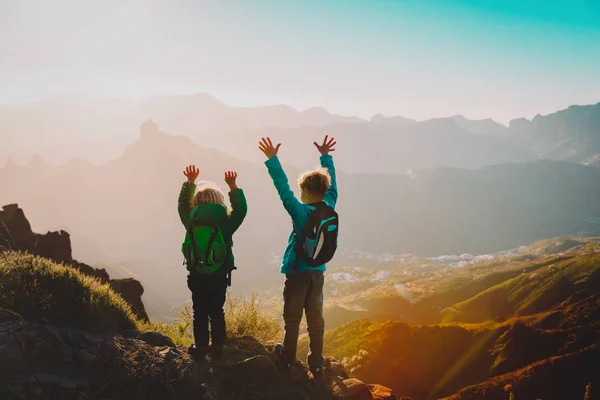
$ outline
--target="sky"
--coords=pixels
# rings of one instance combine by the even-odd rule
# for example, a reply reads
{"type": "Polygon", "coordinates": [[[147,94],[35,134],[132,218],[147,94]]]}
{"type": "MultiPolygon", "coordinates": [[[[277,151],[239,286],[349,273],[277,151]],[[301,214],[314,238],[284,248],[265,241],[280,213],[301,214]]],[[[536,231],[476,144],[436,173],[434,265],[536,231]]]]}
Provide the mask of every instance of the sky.
{"type": "Polygon", "coordinates": [[[506,123],[513,118],[547,114],[574,104],[590,104],[600,102],[600,0],[323,0],[319,1],[257,0],[109,0],[99,1],[61,0],[0,0],[0,104],[25,103],[67,94],[140,99],[150,95],[206,92],[231,105],[246,106],[284,103],[299,109],[322,105],[331,112],[366,118],[378,113],[423,119],[461,114],[473,119],[490,118],[506,123]]]}

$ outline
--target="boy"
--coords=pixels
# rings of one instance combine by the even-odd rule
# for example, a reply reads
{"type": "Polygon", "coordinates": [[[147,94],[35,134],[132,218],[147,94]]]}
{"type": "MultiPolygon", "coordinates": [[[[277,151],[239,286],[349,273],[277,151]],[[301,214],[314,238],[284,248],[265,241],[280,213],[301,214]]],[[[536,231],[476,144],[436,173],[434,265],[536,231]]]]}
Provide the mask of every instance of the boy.
{"type": "Polygon", "coordinates": [[[314,377],[321,375],[323,370],[323,339],[324,331],[323,308],[323,290],[325,265],[310,267],[296,252],[296,234],[303,235],[302,231],[308,222],[310,214],[316,209],[315,205],[323,201],[334,209],[338,196],[335,171],[332,157],[328,154],[334,150],[335,140],[326,136],[322,144],[314,143],[320,154],[321,168],[302,174],[298,180],[298,184],[301,190],[301,201],[298,201],[291,190],[285,173],[277,156],[281,143],[274,147],[270,138],[262,138],[258,148],[269,158],[265,163],[283,204],[292,219],[294,230],[291,235],[283,257],[280,271],[286,275],[284,290],[284,311],[285,335],[283,347],[276,349],[275,354],[282,366],[288,369],[296,358],[297,343],[303,311],[306,313],[310,345],[308,364],[314,377]]]}

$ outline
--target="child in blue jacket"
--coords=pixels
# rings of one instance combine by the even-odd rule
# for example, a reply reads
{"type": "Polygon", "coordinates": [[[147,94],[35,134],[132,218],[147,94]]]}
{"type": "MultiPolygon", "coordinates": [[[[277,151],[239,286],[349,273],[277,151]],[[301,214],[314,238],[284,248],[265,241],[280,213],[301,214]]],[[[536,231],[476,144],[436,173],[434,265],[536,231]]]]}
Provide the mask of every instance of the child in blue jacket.
{"type": "MultiPolygon", "coordinates": [[[[308,360],[309,368],[315,377],[323,372],[323,340],[324,330],[323,307],[323,292],[325,265],[310,267],[295,253],[296,235],[292,231],[282,260],[281,271],[286,277],[284,288],[284,310],[285,336],[283,346],[275,352],[282,367],[289,368],[296,357],[298,334],[303,312],[306,313],[310,345],[308,360]]],[[[281,143],[274,147],[270,138],[263,138],[258,147],[268,158],[265,164],[278,192],[284,207],[289,214],[296,232],[301,236],[312,211],[316,209],[315,204],[324,202],[331,207],[335,208],[338,196],[335,170],[332,156],[328,154],[334,150],[335,140],[326,136],[322,144],[314,143],[320,153],[321,168],[302,174],[297,181],[301,191],[301,202],[296,198],[289,185],[287,177],[277,156],[281,143]]]]}

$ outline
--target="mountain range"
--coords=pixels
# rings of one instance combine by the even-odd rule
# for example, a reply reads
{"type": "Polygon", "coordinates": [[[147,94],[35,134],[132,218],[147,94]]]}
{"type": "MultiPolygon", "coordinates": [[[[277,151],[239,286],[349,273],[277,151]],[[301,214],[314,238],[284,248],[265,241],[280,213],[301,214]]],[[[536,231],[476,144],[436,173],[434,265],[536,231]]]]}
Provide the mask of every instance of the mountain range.
{"type": "MultiPolygon", "coordinates": [[[[138,138],[127,146],[120,157],[98,166],[77,158],[53,167],[38,156],[23,167],[11,162],[0,169],[0,202],[19,204],[28,211],[37,231],[65,229],[71,233],[77,257],[107,267],[116,266],[123,271],[110,271],[115,276],[132,275],[142,281],[146,290],[150,310],[156,309],[153,300],[160,305],[160,313],[186,299],[184,270],[179,252],[182,232],[176,212],[176,198],[183,179],[182,170],[186,164],[195,163],[201,167],[201,179],[222,183],[223,171],[231,169],[240,172],[239,185],[246,191],[250,212],[236,239],[236,252],[239,256],[238,287],[247,292],[271,286],[279,281],[277,258],[284,246],[290,229],[289,219],[282,207],[264,166],[235,158],[224,152],[200,146],[185,136],[173,136],[161,131],[155,123],[148,121],[142,125],[138,138]]],[[[339,211],[345,220],[340,239],[340,252],[333,265],[355,263],[352,258],[356,251],[430,256],[467,253],[481,254],[511,248],[540,239],[554,236],[596,234],[599,230],[600,207],[598,203],[600,170],[593,167],[573,163],[543,160],[534,162],[505,164],[474,169],[438,168],[414,171],[409,174],[353,173],[338,172],[340,196],[339,211]]],[[[301,170],[287,164],[286,169],[291,181],[301,170]]],[[[288,157],[282,148],[282,158],[285,163],[288,157]]],[[[319,154],[312,148],[314,163],[319,154]]]]}
{"type": "MultiPolygon", "coordinates": [[[[420,121],[399,117],[374,116],[369,120],[332,114],[319,106],[300,111],[284,105],[253,107],[231,107],[207,94],[200,93],[192,95],[154,96],[138,102],[115,99],[102,99],[75,97],[49,98],[34,104],[0,106],[0,165],[4,164],[8,157],[23,159],[37,154],[55,165],[77,156],[98,165],[117,157],[124,146],[136,139],[135,132],[141,121],[151,118],[166,131],[184,135],[207,147],[220,149],[249,160],[256,160],[253,151],[257,136],[272,135],[282,139],[291,149],[301,137],[327,133],[345,139],[345,153],[340,160],[340,166],[348,172],[397,172],[442,166],[462,168],[469,168],[513,162],[531,161],[540,158],[594,164],[600,159],[600,105],[575,106],[544,116],[539,115],[530,120],[519,118],[511,121],[508,127],[489,119],[471,120],[461,116],[420,121]]],[[[312,162],[301,154],[294,154],[290,162],[302,168],[312,166],[312,162]]]]}

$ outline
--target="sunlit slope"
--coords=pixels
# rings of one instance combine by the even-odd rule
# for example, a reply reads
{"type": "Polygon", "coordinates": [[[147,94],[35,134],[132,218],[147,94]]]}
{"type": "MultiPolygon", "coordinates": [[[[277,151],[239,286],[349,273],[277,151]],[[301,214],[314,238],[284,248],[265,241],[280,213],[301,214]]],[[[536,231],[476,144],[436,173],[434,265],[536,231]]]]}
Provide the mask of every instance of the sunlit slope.
{"type": "Polygon", "coordinates": [[[483,322],[491,319],[506,318],[513,316],[529,315],[549,310],[566,302],[573,301],[577,298],[595,293],[600,288],[600,254],[593,254],[584,256],[568,258],[536,269],[529,269],[514,277],[479,293],[472,297],[442,311],[442,322],[483,322]]]}

